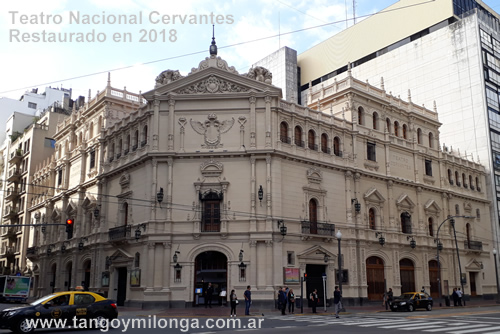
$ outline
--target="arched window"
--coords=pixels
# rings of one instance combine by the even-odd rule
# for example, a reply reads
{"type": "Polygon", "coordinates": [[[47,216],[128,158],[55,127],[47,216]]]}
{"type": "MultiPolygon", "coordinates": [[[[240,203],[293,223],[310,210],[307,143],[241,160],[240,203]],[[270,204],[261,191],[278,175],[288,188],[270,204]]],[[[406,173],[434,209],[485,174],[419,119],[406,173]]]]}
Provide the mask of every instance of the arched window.
{"type": "Polygon", "coordinates": [[[334,140],[334,155],[337,156],[341,156],[340,143],[340,139],[339,137],[335,137],[334,140]]]}
{"type": "Polygon", "coordinates": [[[359,107],[358,110],[358,123],[359,125],[363,125],[363,121],[364,111],[362,107],[359,107]]]}
{"type": "Polygon", "coordinates": [[[127,135],[126,139],[125,148],[125,154],[129,154],[128,153],[130,149],[131,141],[130,143],[131,138],[130,135],[127,135]]]}
{"type": "Polygon", "coordinates": [[[309,213],[310,233],[313,234],[317,234],[318,232],[317,228],[318,216],[317,207],[317,203],[315,199],[311,199],[309,202],[309,213]]]}
{"type": "Polygon", "coordinates": [[[377,127],[378,121],[378,113],[374,112],[373,115],[373,126],[372,124],[374,130],[378,129],[378,125],[377,127]]]}
{"type": "Polygon", "coordinates": [[[309,130],[308,133],[308,148],[312,150],[316,150],[317,152],[317,146],[315,142],[315,132],[313,130],[309,130]]]}
{"type": "Polygon", "coordinates": [[[290,144],[290,140],[288,137],[288,124],[285,122],[281,122],[280,127],[280,140],[281,142],[290,144]]]}
{"type": "Polygon", "coordinates": [[[429,140],[429,147],[432,148],[433,148],[433,135],[430,131],[428,136],[429,140]]]}
{"type": "Polygon", "coordinates": [[[399,137],[399,124],[396,120],[394,123],[394,135],[397,137],[399,137]]]}
{"type": "Polygon", "coordinates": [[[448,180],[451,186],[452,184],[453,186],[454,181],[453,183],[453,177],[451,169],[448,169],[448,180]]]}
{"type": "Polygon", "coordinates": [[[480,216],[480,209],[478,209],[480,208],[476,209],[476,218],[478,218],[479,220],[480,216]]]}
{"type": "Polygon", "coordinates": [[[477,176],[475,179],[476,187],[477,191],[481,191],[479,183],[479,179],[477,176]]]}
{"type": "Polygon", "coordinates": [[[294,135],[294,142],[296,146],[304,147],[304,144],[302,140],[302,130],[300,126],[296,126],[295,128],[294,135]]]}
{"type": "Polygon", "coordinates": [[[407,139],[407,125],[405,124],[404,123],[402,128],[403,130],[403,138],[406,139],[407,139]]]}
{"type": "Polygon", "coordinates": [[[401,223],[402,233],[409,234],[411,234],[412,233],[411,216],[408,212],[404,212],[400,214],[401,223]]]}
{"type": "Polygon", "coordinates": [[[389,118],[386,118],[386,123],[387,131],[390,135],[391,131],[391,122],[389,118]]]}
{"type": "Polygon", "coordinates": [[[109,155],[109,160],[110,162],[113,161],[115,152],[115,144],[114,142],[110,144],[109,155]]]}
{"type": "Polygon", "coordinates": [[[469,175],[469,185],[471,190],[474,190],[474,186],[473,179],[471,175],[469,175]]]}
{"type": "Polygon", "coordinates": [[[141,144],[141,147],[146,145],[148,140],[148,127],[146,124],[143,128],[141,144]]]}
{"type": "Polygon", "coordinates": [[[328,138],[327,134],[323,133],[321,136],[321,151],[324,153],[331,153],[328,151],[330,151],[328,147],[328,138]]]}
{"type": "Polygon", "coordinates": [[[417,143],[420,144],[422,143],[422,131],[419,127],[417,130],[417,143]]]}
{"type": "Polygon", "coordinates": [[[460,179],[459,180],[459,175],[458,171],[455,171],[455,181],[457,186],[461,186],[460,179]]]}
{"type": "Polygon", "coordinates": [[[465,173],[462,173],[462,183],[464,188],[467,188],[467,184],[466,180],[467,181],[465,173]]]}
{"type": "Polygon", "coordinates": [[[455,213],[456,215],[460,215],[460,209],[459,204],[456,204],[455,207],[455,213]]]}
{"type": "Polygon", "coordinates": [[[375,210],[374,208],[370,208],[369,213],[369,228],[373,230],[377,229],[376,228],[375,215],[375,210]]]}
{"type": "Polygon", "coordinates": [[[93,121],[90,125],[89,130],[89,139],[92,139],[94,135],[94,124],[93,121]]]}
{"type": "Polygon", "coordinates": [[[434,235],[433,230],[433,218],[430,217],[428,220],[429,236],[433,236],[434,235]]]}
{"type": "Polygon", "coordinates": [[[119,139],[117,150],[117,158],[120,158],[121,156],[121,155],[123,148],[123,143],[122,139],[119,139]]]}
{"type": "Polygon", "coordinates": [[[123,225],[127,225],[128,223],[128,204],[129,203],[125,202],[122,207],[122,217],[123,225]]]}

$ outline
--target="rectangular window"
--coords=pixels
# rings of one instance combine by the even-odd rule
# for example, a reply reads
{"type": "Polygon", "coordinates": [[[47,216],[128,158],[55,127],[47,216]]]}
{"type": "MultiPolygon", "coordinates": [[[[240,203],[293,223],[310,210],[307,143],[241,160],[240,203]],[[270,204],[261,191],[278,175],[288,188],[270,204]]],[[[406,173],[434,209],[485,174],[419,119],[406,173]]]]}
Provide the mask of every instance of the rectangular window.
{"type": "Polygon", "coordinates": [[[58,185],[61,185],[62,183],[62,169],[58,170],[58,185]]]}
{"type": "Polygon", "coordinates": [[[92,150],[90,153],[90,169],[94,168],[95,166],[95,150],[92,150]]]}
{"type": "Polygon", "coordinates": [[[426,158],[425,163],[425,174],[428,176],[432,176],[432,164],[431,160],[427,160],[426,158]]]}
{"type": "Polygon", "coordinates": [[[220,232],[220,200],[207,200],[209,201],[204,201],[203,206],[204,204],[203,215],[202,232],[220,232]]]}
{"type": "Polygon", "coordinates": [[[50,138],[45,138],[44,143],[44,147],[56,148],[55,147],[55,140],[50,138]]]}
{"type": "Polygon", "coordinates": [[[290,265],[294,265],[295,263],[295,255],[293,251],[288,251],[287,254],[287,264],[290,265]]]}
{"type": "Polygon", "coordinates": [[[367,160],[374,161],[376,161],[376,147],[375,143],[372,143],[368,142],[367,145],[367,160]]]}
{"type": "Polygon", "coordinates": [[[28,108],[35,109],[37,108],[37,104],[36,103],[28,102],[28,108]]]}

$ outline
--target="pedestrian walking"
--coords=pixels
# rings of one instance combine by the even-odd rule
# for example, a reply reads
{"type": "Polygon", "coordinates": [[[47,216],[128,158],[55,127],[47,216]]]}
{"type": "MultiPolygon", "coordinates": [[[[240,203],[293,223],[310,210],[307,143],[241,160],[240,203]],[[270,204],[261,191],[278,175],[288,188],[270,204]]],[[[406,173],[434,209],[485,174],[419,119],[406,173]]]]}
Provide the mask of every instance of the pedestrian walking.
{"type": "Polygon", "coordinates": [[[282,313],[282,315],[286,315],[285,310],[286,312],[287,300],[287,296],[286,289],[287,288],[283,287],[279,294],[278,300],[279,304],[279,307],[282,313]]]}
{"type": "Polygon", "coordinates": [[[342,308],[342,301],[341,303],[342,297],[341,292],[338,286],[335,286],[334,297],[335,314],[336,318],[339,318],[339,313],[342,308]]]}
{"type": "Polygon", "coordinates": [[[458,306],[463,306],[462,302],[463,294],[460,288],[458,288],[458,290],[456,292],[458,296],[458,306]]]}
{"type": "Polygon", "coordinates": [[[238,301],[237,296],[234,289],[232,289],[230,295],[230,301],[231,311],[230,316],[233,317],[233,314],[235,318],[236,316],[236,307],[239,302],[238,301]]]}
{"type": "Polygon", "coordinates": [[[453,291],[452,296],[453,302],[455,307],[458,306],[458,297],[457,288],[454,288],[453,291]]]}
{"type": "Polygon", "coordinates": [[[290,289],[288,293],[288,309],[289,313],[290,313],[294,314],[295,296],[293,289],[290,289]]]}
{"type": "Polygon", "coordinates": [[[208,286],[206,290],[205,297],[205,307],[206,309],[208,305],[211,309],[211,306],[212,298],[214,290],[211,283],[208,283],[208,286]]]}
{"type": "Polygon", "coordinates": [[[251,304],[251,286],[249,285],[248,284],[247,289],[244,293],[245,301],[245,315],[249,315],[249,312],[251,304]]]}
{"type": "Polygon", "coordinates": [[[384,294],[384,302],[386,310],[390,307],[390,305],[393,300],[393,293],[392,288],[388,288],[390,289],[384,294]]]}
{"type": "Polygon", "coordinates": [[[311,304],[312,308],[312,313],[317,313],[316,310],[319,298],[318,300],[318,298],[317,289],[314,289],[312,293],[310,295],[311,304]]]}

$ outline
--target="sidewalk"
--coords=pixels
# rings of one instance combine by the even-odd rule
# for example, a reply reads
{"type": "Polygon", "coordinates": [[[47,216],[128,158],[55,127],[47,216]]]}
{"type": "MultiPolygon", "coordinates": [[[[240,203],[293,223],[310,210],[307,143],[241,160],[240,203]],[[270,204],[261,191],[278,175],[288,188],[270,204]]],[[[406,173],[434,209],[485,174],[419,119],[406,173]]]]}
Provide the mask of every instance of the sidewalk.
{"type": "MultiPolygon", "coordinates": [[[[220,317],[229,316],[231,307],[218,305],[211,308],[198,307],[184,308],[156,309],[150,309],[144,310],[139,308],[125,307],[118,307],[120,316],[142,316],[155,315],[161,317],[220,317]]],[[[380,303],[361,306],[345,306],[346,312],[342,314],[356,314],[371,313],[392,312],[384,307],[380,303]]],[[[439,301],[434,300],[434,309],[466,309],[482,307],[500,306],[495,300],[486,300],[474,299],[466,302],[466,306],[458,307],[447,307],[445,306],[439,307],[439,301]]],[[[280,311],[275,309],[251,307],[250,312],[251,316],[273,315],[274,316],[281,315],[280,311]]],[[[327,307],[326,313],[323,307],[318,307],[317,311],[317,315],[326,314],[330,315],[334,313],[333,307],[327,307]]],[[[300,314],[300,308],[295,311],[295,316],[307,315],[312,314],[310,308],[304,308],[304,314],[300,314]]],[[[244,305],[237,306],[237,315],[244,318],[244,305]]]]}

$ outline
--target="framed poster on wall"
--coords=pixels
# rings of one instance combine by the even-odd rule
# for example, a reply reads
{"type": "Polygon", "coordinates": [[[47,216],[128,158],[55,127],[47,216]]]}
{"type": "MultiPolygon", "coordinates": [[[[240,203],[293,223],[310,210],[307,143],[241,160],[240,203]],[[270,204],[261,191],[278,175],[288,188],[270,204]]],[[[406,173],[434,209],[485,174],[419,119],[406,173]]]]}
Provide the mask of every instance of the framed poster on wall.
{"type": "Polygon", "coordinates": [[[136,269],[132,269],[130,273],[130,286],[135,287],[140,286],[140,282],[141,270],[137,268],[136,269]]]}
{"type": "Polygon", "coordinates": [[[300,269],[298,268],[285,268],[287,267],[283,268],[284,276],[284,283],[290,283],[288,284],[296,283],[300,283],[300,269]]]}
{"type": "Polygon", "coordinates": [[[109,272],[102,272],[101,281],[101,286],[104,287],[109,287],[109,272]]]}

